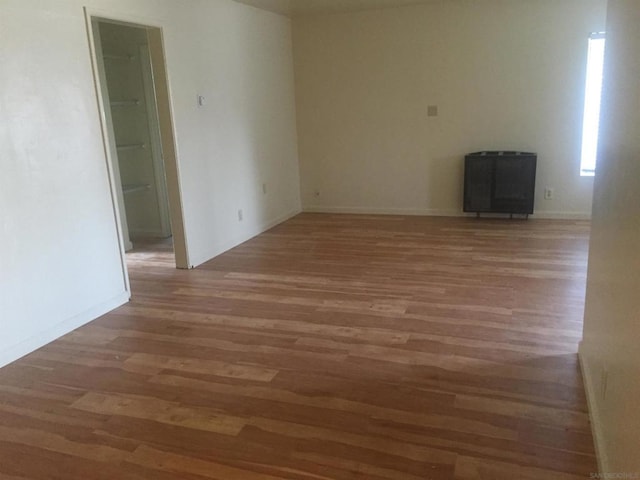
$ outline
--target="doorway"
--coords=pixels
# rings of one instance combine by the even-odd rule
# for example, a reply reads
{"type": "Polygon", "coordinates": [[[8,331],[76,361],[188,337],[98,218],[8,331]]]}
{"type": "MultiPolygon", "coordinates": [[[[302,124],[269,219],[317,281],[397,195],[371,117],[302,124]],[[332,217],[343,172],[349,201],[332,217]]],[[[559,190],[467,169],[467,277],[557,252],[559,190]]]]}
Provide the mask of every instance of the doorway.
{"type": "Polygon", "coordinates": [[[105,150],[110,178],[115,219],[120,236],[123,270],[126,285],[129,289],[127,261],[135,260],[146,251],[172,252],[176,268],[190,268],[186,244],[172,121],[161,28],[90,15],[86,13],[99,105],[101,112],[105,150]]]}

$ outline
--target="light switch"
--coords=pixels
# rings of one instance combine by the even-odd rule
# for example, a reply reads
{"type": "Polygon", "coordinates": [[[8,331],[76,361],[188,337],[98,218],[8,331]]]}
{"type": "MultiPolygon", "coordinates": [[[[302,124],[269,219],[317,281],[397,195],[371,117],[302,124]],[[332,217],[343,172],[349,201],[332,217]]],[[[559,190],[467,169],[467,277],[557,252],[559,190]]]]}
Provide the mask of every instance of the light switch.
{"type": "Polygon", "coordinates": [[[205,97],[201,95],[197,95],[197,104],[199,107],[203,107],[205,104],[205,97]]]}

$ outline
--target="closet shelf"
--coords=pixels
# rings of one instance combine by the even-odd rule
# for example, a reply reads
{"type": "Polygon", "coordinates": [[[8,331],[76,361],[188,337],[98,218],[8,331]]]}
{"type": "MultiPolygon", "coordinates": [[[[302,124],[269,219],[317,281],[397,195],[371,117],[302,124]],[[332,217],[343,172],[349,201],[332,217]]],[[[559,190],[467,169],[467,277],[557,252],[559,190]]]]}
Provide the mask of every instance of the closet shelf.
{"type": "Polygon", "coordinates": [[[127,100],[123,100],[111,101],[110,103],[112,107],[136,106],[140,104],[140,100],[138,99],[129,99],[127,100]]]}
{"type": "Polygon", "coordinates": [[[136,57],[133,55],[129,54],[125,55],[113,54],[109,54],[105,53],[104,55],[103,53],[103,58],[107,60],[129,61],[131,61],[136,57]]]}
{"type": "Polygon", "coordinates": [[[151,185],[149,184],[131,184],[127,185],[123,185],[123,194],[127,194],[144,191],[150,189],[151,185]]]}
{"type": "Polygon", "coordinates": [[[120,151],[142,149],[146,148],[146,144],[144,143],[136,143],[134,144],[125,144],[117,145],[117,149],[120,151]]]}

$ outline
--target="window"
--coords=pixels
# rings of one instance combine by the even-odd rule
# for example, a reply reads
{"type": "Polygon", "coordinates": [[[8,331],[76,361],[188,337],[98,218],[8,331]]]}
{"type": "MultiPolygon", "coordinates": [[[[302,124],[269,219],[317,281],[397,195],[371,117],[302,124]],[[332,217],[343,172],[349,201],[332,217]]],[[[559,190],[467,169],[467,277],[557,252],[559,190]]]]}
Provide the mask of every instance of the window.
{"type": "Polygon", "coordinates": [[[601,95],[602,90],[603,68],[605,45],[605,34],[602,32],[590,34],[588,45],[587,71],[586,78],[585,99],[583,125],[581,163],[581,168],[580,172],[581,176],[592,176],[595,174],[599,127],[601,95]]]}

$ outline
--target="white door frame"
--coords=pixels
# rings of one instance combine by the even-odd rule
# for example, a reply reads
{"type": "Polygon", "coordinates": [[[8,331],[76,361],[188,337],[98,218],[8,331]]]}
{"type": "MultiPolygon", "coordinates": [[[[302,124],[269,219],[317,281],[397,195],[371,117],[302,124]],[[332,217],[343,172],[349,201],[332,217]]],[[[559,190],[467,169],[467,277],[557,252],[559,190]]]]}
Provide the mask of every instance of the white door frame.
{"type": "Polygon", "coordinates": [[[101,125],[104,150],[113,204],[114,218],[118,235],[122,267],[126,291],[130,293],[130,286],[125,258],[125,243],[128,239],[124,231],[123,221],[126,222],[126,213],[121,213],[124,209],[123,197],[117,167],[117,153],[115,149],[115,139],[110,127],[110,108],[105,102],[106,81],[101,67],[102,59],[97,57],[100,45],[96,45],[93,20],[103,20],[146,29],[148,33],[149,51],[153,68],[156,97],[156,107],[158,111],[167,187],[169,210],[173,239],[176,267],[184,269],[192,268],[188,254],[185,232],[184,217],[180,188],[180,175],[178,162],[169,85],[167,73],[161,22],[151,19],[143,19],[129,15],[84,7],[85,18],[101,125]]]}

